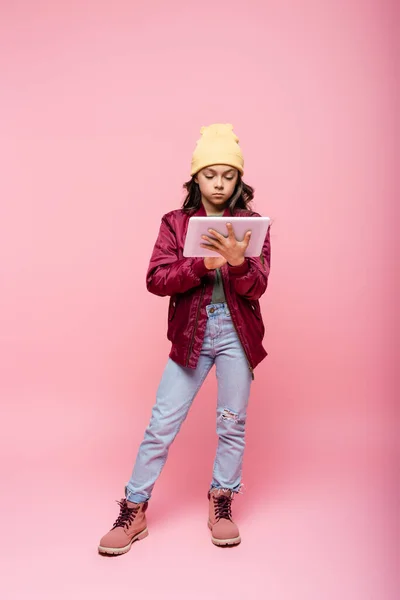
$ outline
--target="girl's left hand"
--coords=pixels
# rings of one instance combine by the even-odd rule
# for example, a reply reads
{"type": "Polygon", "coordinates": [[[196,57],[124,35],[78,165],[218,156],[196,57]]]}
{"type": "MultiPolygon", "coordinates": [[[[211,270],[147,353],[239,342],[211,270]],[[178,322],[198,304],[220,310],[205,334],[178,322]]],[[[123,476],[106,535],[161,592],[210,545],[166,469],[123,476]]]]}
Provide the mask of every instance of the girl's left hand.
{"type": "Polygon", "coordinates": [[[214,237],[203,235],[202,237],[207,243],[200,244],[202,248],[206,248],[215,251],[225,258],[230,265],[235,266],[239,266],[244,262],[245,256],[245,252],[249,244],[251,235],[250,231],[246,232],[243,241],[238,241],[235,237],[232,224],[228,223],[227,225],[228,233],[228,237],[224,236],[212,229],[208,230],[214,237]]]}

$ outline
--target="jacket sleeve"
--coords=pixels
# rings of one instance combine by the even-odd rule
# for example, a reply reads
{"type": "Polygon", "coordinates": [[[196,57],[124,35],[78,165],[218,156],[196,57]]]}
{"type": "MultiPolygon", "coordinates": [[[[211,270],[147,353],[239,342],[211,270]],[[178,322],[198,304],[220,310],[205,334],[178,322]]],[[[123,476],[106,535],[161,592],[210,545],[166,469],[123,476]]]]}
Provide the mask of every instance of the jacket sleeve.
{"type": "Polygon", "coordinates": [[[270,227],[269,227],[260,257],[245,258],[244,263],[236,267],[228,265],[229,274],[235,289],[236,293],[244,297],[249,300],[257,300],[263,295],[267,288],[269,272],[270,272],[270,257],[271,253],[270,244],[270,227]]]}
{"type": "Polygon", "coordinates": [[[192,288],[200,286],[202,277],[208,273],[208,269],[205,267],[203,258],[186,258],[178,259],[176,236],[166,216],[163,216],[157,240],[154,247],[147,273],[146,281],[148,291],[159,296],[171,296],[176,294],[183,293],[192,288]]]}

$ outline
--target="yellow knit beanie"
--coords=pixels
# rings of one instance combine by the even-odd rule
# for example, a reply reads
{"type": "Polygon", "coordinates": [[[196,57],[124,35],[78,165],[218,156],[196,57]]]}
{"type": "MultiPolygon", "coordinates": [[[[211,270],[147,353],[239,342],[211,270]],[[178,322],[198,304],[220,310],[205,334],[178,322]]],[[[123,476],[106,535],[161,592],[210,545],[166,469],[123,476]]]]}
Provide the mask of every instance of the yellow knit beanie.
{"type": "Polygon", "coordinates": [[[214,124],[206,127],[202,127],[200,131],[201,137],[198,141],[192,157],[191,170],[191,175],[194,175],[204,168],[210,166],[219,164],[234,167],[243,175],[244,159],[238,143],[239,139],[233,131],[233,126],[230,124],[214,124]]]}

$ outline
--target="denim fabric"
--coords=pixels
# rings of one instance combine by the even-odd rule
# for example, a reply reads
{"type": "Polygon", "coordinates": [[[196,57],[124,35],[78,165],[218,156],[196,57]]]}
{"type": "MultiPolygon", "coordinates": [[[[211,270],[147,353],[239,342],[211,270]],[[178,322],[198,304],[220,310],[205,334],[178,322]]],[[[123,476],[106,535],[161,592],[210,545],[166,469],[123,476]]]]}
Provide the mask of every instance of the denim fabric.
{"type": "Polygon", "coordinates": [[[168,455],[169,448],[186,417],[196,395],[215,362],[218,385],[217,422],[218,445],[214,464],[211,488],[231,489],[236,492],[240,490],[245,439],[246,414],[252,379],[247,360],[237,335],[226,303],[207,305],[207,327],[199,361],[196,369],[185,368],[169,359],[160,382],[150,422],[140,446],[133,472],[125,490],[126,498],[133,502],[143,502],[150,498],[155,483],[160,474],[168,455]]]}

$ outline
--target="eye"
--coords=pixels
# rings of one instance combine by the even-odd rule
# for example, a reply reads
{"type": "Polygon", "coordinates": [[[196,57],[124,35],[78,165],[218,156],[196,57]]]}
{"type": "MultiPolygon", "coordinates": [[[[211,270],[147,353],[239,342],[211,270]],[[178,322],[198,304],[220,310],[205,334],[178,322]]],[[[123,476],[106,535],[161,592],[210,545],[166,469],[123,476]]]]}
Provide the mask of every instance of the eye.
{"type": "Polygon", "coordinates": [[[229,181],[233,180],[235,178],[232,176],[226,176],[226,179],[229,181]]]}
{"type": "Polygon", "coordinates": [[[213,175],[205,175],[205,178],[208,179],[212,179],[213,177],[213,175]]]}

